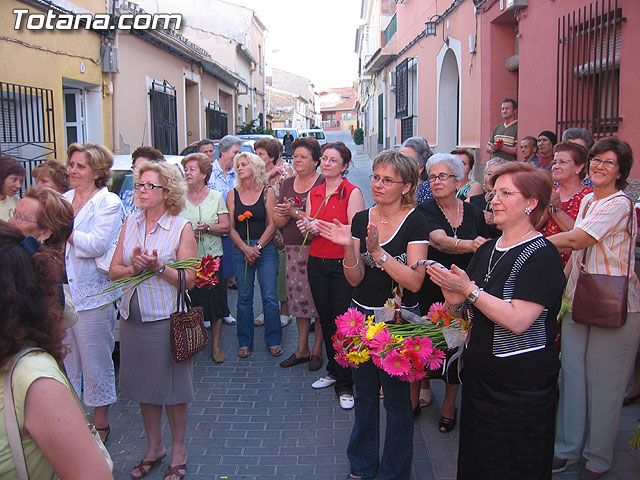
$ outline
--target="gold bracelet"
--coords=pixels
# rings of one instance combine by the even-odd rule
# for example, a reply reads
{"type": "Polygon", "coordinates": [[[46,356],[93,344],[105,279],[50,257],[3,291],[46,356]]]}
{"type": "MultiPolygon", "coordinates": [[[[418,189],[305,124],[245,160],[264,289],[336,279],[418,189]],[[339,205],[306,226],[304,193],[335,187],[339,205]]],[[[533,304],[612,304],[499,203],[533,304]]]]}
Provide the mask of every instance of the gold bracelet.
{"type": "Polygon", "coordinates": [[[356,259],[356,263],[352,266],[348,266],[344,263],[344,259],[343,262],[343,267],[347,269],[352,269],[357,267],[359,263],[359,259],[357,257],[356,259]]]}
{"type": "Polygon", "coordinates": [[[447,302],[446,304],[448,308],[451,312],[457,313],[463,310],[465,304],[464,302],[460,304],[455,308],[447,302]]]}

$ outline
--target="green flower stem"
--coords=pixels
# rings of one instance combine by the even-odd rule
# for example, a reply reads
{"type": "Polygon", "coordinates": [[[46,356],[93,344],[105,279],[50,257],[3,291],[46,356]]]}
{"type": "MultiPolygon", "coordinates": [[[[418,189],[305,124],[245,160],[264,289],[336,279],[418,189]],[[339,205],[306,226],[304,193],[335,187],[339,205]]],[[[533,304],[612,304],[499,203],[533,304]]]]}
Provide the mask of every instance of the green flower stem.
{"type": "MultiPolygon", "coordinates": [[[[323,207],[326,203],[330,197],[338,193],[339,189],[334,192],[326,196],[325,198],[318,209],[316,213],[312,218],[312,221],[316,219],[323,207]]],[[[301,255],[302,250],[305,245],[309,235],[309,231],[307,231],[304,238],[298,253],[298,257],[302,256],[301,255]]]]}
{"type": "MultiPolygon", "coordinates": [[[[246,288],[247,272],[248,266],[248,262],[245,258],[245,262],[244,281],[244,285],[246,288]]],[[[246,224],[247,236],[247,246],[250,246],[249,229],[248,218],[246,221],[245,219],[246,224]]]]}

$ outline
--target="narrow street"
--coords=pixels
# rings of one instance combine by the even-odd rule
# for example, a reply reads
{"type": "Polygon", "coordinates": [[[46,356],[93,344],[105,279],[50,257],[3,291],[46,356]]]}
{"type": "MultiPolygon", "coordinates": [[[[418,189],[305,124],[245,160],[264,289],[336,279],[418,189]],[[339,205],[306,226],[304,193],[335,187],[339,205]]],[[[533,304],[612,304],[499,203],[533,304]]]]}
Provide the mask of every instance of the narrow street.
{"type": "MultiPolygon", "coordinates": [[[[340,408],[332,389],[313,390],[310,385],[325,371],[309,372],[307,363],[286,369],[279,367],[279,363],[293,352],[297,344],[296,326],[294,321],[284,331],[283,343],[284,355],[278,358],[271,357],[261,339],[265,327],[256,327],[255,350],[247,360],[236,357],[237,343],[235,326],[223,326],[222,343],[228,359],[222,364],[213,364],[210,349],[197,354],[194,364],[194,385],[196,400],[189,407],[186,442],[189,455],[186,479],[214,479],[343,480],[349,472],[346,450],[353,422],[353,411],[345,411],[340,408]]],[[[415,421],[412,480],[450,480],[455,478],[459,425],[449,434],[439,433],[438,424],[445,383],[433,380],[434,403],[422,411],[415,421]]],[[[108,446],[115,464],[114,475],[117,480],[129,480],[129,472],[145,453],[146,441],[138,404],[119,397],[118,403],[112,407],[110,417],[112,431],[108,446]]],[[[640,461],[628,444],[640,413],[640,403],[623,408],[613,468],[603,479],[630,480],[640,478],[640,461]]],[[[354,154],[353,164],[348,176],[351,181],[362,188],[367,206],[371,205],[369,178],[372,160],[363,154],[355,154],[357,148],[348,132],[328,132],[328,141],[344,141],[354,154]]],[[[147,479],[163,479],[169,462],[168,455],[160,467],[153,468],[147,479]]],[[[563,474],[555,475],[554,480],[578,479],[579,465],[573,465],[563,474]]],[[[171,448],[169,427],[164,416],[163,436],[167,449],[171,448]]],[[[229,307],[235,317],[237,292],[229,290],[229,307]]],[[[261,312],[259,289],[255,289],[254,316],[261,312]]],[[[382,432],[385,418],[381,400],[382,432]]]]}

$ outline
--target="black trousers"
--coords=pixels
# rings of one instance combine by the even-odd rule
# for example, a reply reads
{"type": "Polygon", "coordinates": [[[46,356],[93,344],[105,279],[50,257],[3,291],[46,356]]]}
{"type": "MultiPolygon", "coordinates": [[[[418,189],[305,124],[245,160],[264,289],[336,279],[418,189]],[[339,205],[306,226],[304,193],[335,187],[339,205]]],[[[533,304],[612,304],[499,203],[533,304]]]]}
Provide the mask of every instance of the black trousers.
{"type": "Polygon", "coordinates": [[[353,287],[347,282],[343,272],[342,259],[326,259],[309,256],[307,271],[310,287],[322,329],[327,361],[327,369],[328,375],[336,380],[334,387],[337,395],[346,394],[353,394],[353,381],[350,368],[340,366],[335,360],[335,350],[331,339],[337,330],[335,318],[345,312],[349,307],[351,302],[353,287]]]}

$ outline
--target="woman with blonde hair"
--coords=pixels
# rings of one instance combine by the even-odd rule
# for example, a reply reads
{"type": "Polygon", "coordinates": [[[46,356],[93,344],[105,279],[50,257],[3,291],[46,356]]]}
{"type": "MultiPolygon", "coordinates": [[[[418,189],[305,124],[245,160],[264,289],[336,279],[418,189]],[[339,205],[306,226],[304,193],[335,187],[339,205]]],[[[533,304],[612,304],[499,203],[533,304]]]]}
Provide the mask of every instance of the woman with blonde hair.
{"type": "Polygon", "coordinates": [[[113,154],[102,145],[73,143],[69,147],[67,153],[71,189],[62,195],[72,205],[74,213],[73,231],[67,241],[65,258],[66,270],[70,293],[78,315],[78,322],[68,329],[65,342],[71,349],[64,362],[71,384],[87,406],[94,407],[94,422],[105,442],[110,434],[108,419],[109,406],[116,402],[115,376],[112,355],[115,344],[113,333],[116,317],[114,307],[101,308],[119,296],[117,292],[101,293],[112,285],[106,272],[109,262],[109,257],[121,227],[122,205],[118,196],[108,191],[106,185],[110,177],[110,169],[113,164],[113,154]]]}
{"type": "Polygon", "coordinates": [[[43,163],[36,166],[30,175],[36,180],[38,187],[46,187],[51,188],[61,194],[69,190],[71,187],[69,180],[69,175],[64,164],[56,160],[50,159],[43,163]]]}
{"type": "Polygon", "coordinates": [[[257,155],[244,152],[237,155],[233,161],[238,184],[229,194],[226,201],[230,216],[230,237],[234,245],[234,267],[236,274],[238,287],[237,320],[237,333],[239,344],[238,357],[247,358],[253,349],[254,335],[254,314],[253,310],[254,280],[257,270],[265,319],[265,331],[264,338],[270,354],[279,357],[283,352],[281,345],[282,334],[277,293],[277,280],[279,261],[277,250],[272,241],[276,229],[273,218],[277,198],[273,190],[267,183],[265,164],[257,155]]]}
{"type": "MultiPolygon", "coordinates": [[[[140,404],[148,447],[143,459],[132,470],[130,476],[135,480],[145,477],[154,466],[160,463],[167,453],[162,441],[161,418],[164,405],[172,435],[171,461],[164,479],[179,480],[186,474],[187,453],[185,442],[188,403],[194,400],[192,358],[178,363],[173,359],[170,348],[170,316],[176,309],[178,270],[167,265],[197,255],[197,248],[192,227],[188,220],[179,214],[185,208],[186,185],[178,168],[163,162],[157,163],[147,162],[138,167],[134,174],[136,201],[142,211],[127,218],[122,230],[109,272],[112,279],[116,280],[148,271],[157,273],[124,296],[120,305],[120,367],[119,384],[122,395],[140,404]]],[[[186,288],[194,288],[195,272],[186,269],[186,288]]]]}
{"type": "MultiPolygon", "coordinates": [[[[187,186],[187,196],[185,209],[181,212],[182,216],[188,219],[194,229],[194,234],[197,244],[199,258],[209,254],[214,257],[222,257],[223,251],[221,235],[229,233],[229,214],[222,193],[211,189],[206,186],[211,174],[212,168],[209,158],[204,153],[193,153],[183,158],[181,163],[184,169],[187,186]]],[[[211,288],[203,288],[195,287],[189,292],[194,305],[203,306],[205,318],[205,327],[210,322],[212,334],[212,358],[215,363],[222,363],[226,359],[220,343],[222,319],[229,315],[224,277],[221,268],[218,272],[218,284],[211,288]]]]}

